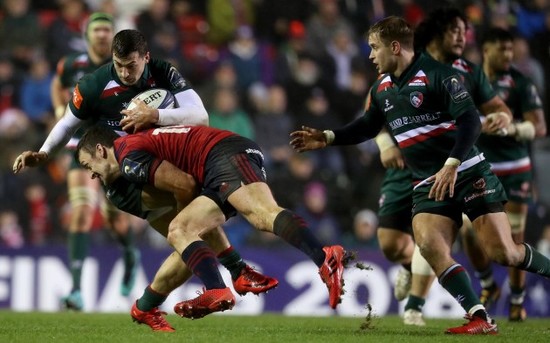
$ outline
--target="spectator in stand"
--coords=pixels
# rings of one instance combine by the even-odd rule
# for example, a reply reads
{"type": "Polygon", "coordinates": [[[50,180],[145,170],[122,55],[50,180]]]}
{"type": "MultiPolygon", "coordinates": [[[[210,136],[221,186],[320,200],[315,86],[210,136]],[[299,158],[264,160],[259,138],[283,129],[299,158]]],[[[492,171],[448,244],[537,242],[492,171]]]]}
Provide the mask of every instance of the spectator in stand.
{"type": "Polygon", "coordinates": [[[233,37],[238,28],[242,26],[254,26],[255,18],[255,0],[207,0],[206,5],[207,20],[209,25],[209,29],[207,35],[207,41],[217,47],[221,47],[227,44],[233,37]]]}
{"type": "MultiPolygon", "coordinates": [[[[237,76],[237,84],[241,93],[246,94],[252,85],[259,83],[268,86],[273,83],[274,73],[275,50],[271,44],[266,42],[260,42],[255,36],[252,27],[248,26],[240,26],[237,30],[233,39],[228,44],[226,49],[222,49],[220,56],[220,60],[229,61],[235,69],[237,76]]],[[[248,104],[244,104],[247,109],[248,104]]]]}
{"type": "MultiPolygon", "coordinates": [[[[303,101],[305,104],[305,109],[298,114],[296,121],[302,125],[309,127],[339,127],[343,123],[337,115],[332,110],[327,96],[321,88],[314,88],[308,96],[303,101]]],[[[345,165],[342,153],[345,149],[338,148],[334,149],[317,150],[310,152],[314,161],[316,169],[329,173],[338,174],[345,172],[345,165]]]]}
{"type": "Polygon", "coordinates": [[[265,96],[257,101],[257,111],[254,117],[254,128],[256,141],[264,153],[266,168],[269,170],[282,168],[288,161],[293,152],[288,145],[286,134],[291,132],[294,127],[293,119],[287,111],[287,97],[284,88],[278,85],[273,85],[267,89],[265,96]]]}
{"type": "Polygon", "coordinates": [[[135,22],[136,22],[136,28],[143,33],[149,46],[151,47],[151,51],[154,55],[158,55],[153,49],[155,37],[159,31],[168,30],[173,31],[175,38],[179,41],[180,37],[176,28],[177,26],[174,19],[172,18],[170,10],[170,0],[151,0],[148,8],[137,15],[135,22]]]}
{"type": "MultiPolygon", "coordinates": [[[[354,28],[351,22],[342,15],[339,8],[337,0],[319,0],[317,3],[317,11],[306,21],[307,43],[307,50],[317,57],[319,57],[324,53],[324,49],[329,43],[334,32],[341,29],[345,29],[349,32],[354,33],[354,28]]],[[[356,39],[355,34],[353,34],[352,39],[354,42],[356,39]]]]}
{"type": "Polygon", "coordinates": [[[304,25],[302,22],[296,20],[289,22],[287,40],[279,46],[277,55],[275,59],[275,82],[282,84],[286,84],[290,79],[293,71],[297,66],[299,55],[306,52],[306,33],[304,25]]]}
{"type": "Polygon", "coordinates": [[[59,60],[64,56],[70,53],[77,52],[82,52],[86,51],[86,42],[83,33],[84,24],[87,18],[87,7],[83,0],[66,0],[60,6],[60,16],[51,23],[46,33],[46,56],[53,69],[59,60]]]}
{"type": "Polygon", "coordinates": [[[200,5],[197,1],[187,0],[176,0],[172,2],[171,12],[180,33],[180,43],[181,49],[186,65],[182,66],[188,76],[189,81],[196,85],[211,77],[216,64],[219,60],[219,51],[207,43],[206,39],[206,35],[209,30],[209,26],[205,16],[199,12],[200,5]]]}
{"type": "Polygon", "coordinates": [[[302,196],[307,183],[317,180],[321,180],[318,170],[315,170],[315,164],[310,154],[299,154],[292,152],[288,162],[283,168],[277,170],[271,174],[268,180],[269,185],[278,201],[286,208],[296,210],[302,201],[302,196]]]}
{"type": "Polygon", "coordinates": [[[210,113],[209,122],[211,127],[228,130],[250,139],[254,139],[254,128],[253,123],[249,115],[241,108],[237,94],[233,88],[218,88],[215,98],[213,110],[210,113]]]}
{"type": "Polygon", "coordinates": [[[283,85],[288,96],[289,111],[294,117],[305,110],[305,106],[304,99],[308,98],[311,94],[313,89],[317,88],[327,92],[332,88],[330,82],[325,78],[317,60],[310,54],[305,52],[304,52],[297,55],[297,61],[293,64],[290,77],[283,85]]]}
{"type": "Polygon", "coordinates": [[[256,26],[256,31],[261,38],[271,41],[274,45],[278,47],[286,43],[288,37],[291,33],[293,23],[300,23],[307,19],[312,12],[314,11],[315,7],[312,1],[278,0],[276,1],[262,1],[258,4],[256,26]]]}
{"type": "Polygon", "coordinates": [[[343,243],[346,247],[351,248],[375,250],[379,248],[376,231],[378,226],[378,218],[375,212],[370,209],[366,208],[357,212],[354,217],[352,232],[349,232],[343,236],[343,243]]]}
{"type": "Polygon", "coordinates": [[[7,210],[9,211],[0,211],[0,245],[9,248],[20,248],[25,244],[21,226],[19,223],[17,213],[7,210]]]}
{"type": "Polygon", "coordinates": [[[237,76],[234,66],[228,61],[223,61],[217,65],[210,77],[205,80],[198,89],[197,93],[201,95],[206,109],[210,112],[214,107],[216,95],[219,88],[229,88],[234,90],[238,95],[240,102],[241,96],[237,89],[238,89],[237,80],[237,76]]]}
{"type": "Polygon", "coordinates": [[[11,108],[18,107],[20,103],[19,98],[19,90],[22,82],[20,74],[16,72],[13,62],[7,53],[0,53],[0,114],[11,108]]]}
{"type": "Polygon", "coordinates": [[[351,80],[352,70],[357,69],[365,69],[365,58],[360,54],[358,46],[352,39],[353,33],[342,27],[337,29],[333,32],[330,40],[327,44],[320,60],[321,68],[329,74],[331,79],[334,79],[337,90],[348,90],[351,86],[351,80]]]}
{"type": "Polygon", "coordinates": [[[52,102],[50,96],[50,86],[53,76],[48,61],[42,56],[37,56],[35,60],[31,65],[29,73],[23,79],[20,91],[21,97],[21,107],[26,113],[42,135],[49,131],[55,119],[52,107],[52,102]]]}
{"type": "Polygon", "coordinates": [[[327,192],[327,188],[322,182],[314,181],[307,184],[304,190],[303,196],[303,200],[296,210],[296,213],[309,223],[315,234],[322,243],[327,244],[330,242],[340,243],[342,235],[341,228],[335,215],[331,211],[327,192]]]}
{"type": "Polygon", "coordinates": [[[4,0],[2,8],[2,17],[0,20],[0,51],[12,57],[18,69],[26,69],[30,64],[34,55],[36,50],[40,50],[43,46],[43,40],[42,33],[38,16],[30,9],[30,0],[4,0]]]}
{"type": "Polygon", "coordinates": [[[545,93],[545,83],[544,70],[540,62],[531,56],[529,43],[524,37],[516,36],[513,43],[513,66],[532,80],[540,94],[545,93]]]}

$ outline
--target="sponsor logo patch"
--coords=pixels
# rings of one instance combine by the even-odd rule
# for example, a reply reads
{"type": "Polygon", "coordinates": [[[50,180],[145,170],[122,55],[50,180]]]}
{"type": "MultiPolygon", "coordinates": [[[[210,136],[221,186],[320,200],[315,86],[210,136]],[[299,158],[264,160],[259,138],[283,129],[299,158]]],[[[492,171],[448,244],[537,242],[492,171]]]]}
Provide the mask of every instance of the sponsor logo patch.
{"type": "Polygon", "coordinates": [[[122,170],[124,174],[134,181],[147,182],[144,168],[142,168],[142,164],[139,162],[127,158],[123,160],[122,166],[122,170]]]}
{"type": "Polygon", "coordinates": [[[171,85],[176,89],[183,89],[187,84],[184,78],[183,77],[175,67],[171,67],[168,73],[168,78],[170,82],[171,85]]]}
{"type": "Polygon", "coordinates": [[[477,180],[476,180],[473,185],[473,188],[478,190],[485,189],[486,185],[485,179],[481,178],[477,180]]]}
{"type": "Polygon", "coordinates": [[[470,96],[468,92],[463,85],[459,80],[458,76],[453,76],[446,78],[443,82],[445,88],[451,97],[453,102],[458,103],[470,98],[470,96]]]}

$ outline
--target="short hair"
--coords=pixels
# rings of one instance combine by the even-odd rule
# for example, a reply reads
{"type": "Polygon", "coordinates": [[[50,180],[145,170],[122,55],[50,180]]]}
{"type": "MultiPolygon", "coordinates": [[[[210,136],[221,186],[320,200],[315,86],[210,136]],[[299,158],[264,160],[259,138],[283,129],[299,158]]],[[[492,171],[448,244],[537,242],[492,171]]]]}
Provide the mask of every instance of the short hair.
{"type": "Polygon", "coordinates": [[[139,56],[144,56],[148,51],[148,47],[146,39],[144,35],[140,31],[131,29],[119,31],[114,37],[112,45],[112,51],[115,56],[123,58],[128,56],[134,52],[138,52],[139,56]]]}
{"type": "Polygon", "coordinates": [[[411,27],[403,18],[395,16],[389,16],[377,22],[368,29],[367,37],[376,34],[384,45],[389,45],[393,41],[397,41],[406,47],[413,47],[413,39],[414,33],[411,27]]]}
{"type": "Polygon", "coordinates": [[[455,24],[457,18],[458,19],[462,20],[468,28],[468,20],[464,13],[459,9],[452,7],[441,7],[429,13],[427,17],[417,26],[414,36],[414,45],[416,50],[424,50],[429,43],[436,39],[442,39],[448,28],[455,24]]]}
{"type": "Polygon", "coordinates": [[[87,152],[93,156],[95,153],[95,147],[98,143],[107,147],[113,147],[116,139],[120,137],[114,130],[99,125],[95,125],[86,130],[84,134],[80,139],[76,149],[75,154],[76,161],[80,163],[79,155],[81,151],[87,152]]]}
{"type": "Polygon", "coordinates": [[[513,42],[515,37],[511,32],[501,28],[493,27],[495,28],[490,28],[482,37],[481,44],[489,43],[504,42],[513,42]]]}

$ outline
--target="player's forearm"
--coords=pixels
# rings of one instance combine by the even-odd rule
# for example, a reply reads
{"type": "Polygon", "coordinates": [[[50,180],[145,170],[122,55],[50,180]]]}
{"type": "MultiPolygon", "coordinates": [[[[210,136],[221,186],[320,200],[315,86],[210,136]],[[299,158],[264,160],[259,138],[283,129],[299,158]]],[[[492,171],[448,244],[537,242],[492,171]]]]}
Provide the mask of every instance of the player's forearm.
{"type": "Polygon", "coordinates": [[[48,136],[39,151],[46,152],[50,157],[55,154],[65,146],[81,124],[83,122],[73,115],[71,111],[67,111],[67,115],[63,116],[56,124],[50,132],[48,136]]]}
{"type": "Polygon", "coordinates": [[[368,123],[363,117],[359,117],[342,128],[333,130],[334,134],[334,139],[332,143],[334,145],[352,145],[361,143],[367,140],[375,137],[380,131],[382,127],[382,123],[368,123]]]}
{"type": "Polygon", "coordinates": [[[199,125],[208,126],[208,115],[203,103],[197,93],[193,90],[186,90],[188,91],[181,92],[175,95],[176,101],[179,107],[171,109],[159,109],[159,116],[157,124],[162,126],[179,125],[199,125]]]}
{"type": "Polygon", "coordinates": [[[455,144],[448,157],[463,161],[474,145],[481,131],[481,124],[478,113],[474,108],[468,110],[456,120],[457,130],[457,134],[455,144]]]}

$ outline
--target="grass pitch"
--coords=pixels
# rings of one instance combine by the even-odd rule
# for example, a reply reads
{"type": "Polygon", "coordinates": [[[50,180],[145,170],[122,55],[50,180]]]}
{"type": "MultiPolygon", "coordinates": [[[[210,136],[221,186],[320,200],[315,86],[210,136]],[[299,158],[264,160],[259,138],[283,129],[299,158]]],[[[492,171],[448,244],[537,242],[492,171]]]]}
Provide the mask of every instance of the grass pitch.
{"type": "Polygon", "coordinates": [[[539,319],[529,318],[525,323],[509,323],[505,318],[497,318],[500,331],[499,336],[477,336],[469,337],[444,335],[443,331],[448,327],[460,325],[463,321],[459,319],[427,319],[427,326],[423,328],[404,326],[398,316],[374,317],[291,317],[273,314],[254,316],[211,315],[199,320],[183,319],[171,314],[166,318],[177,331],[173,333],[153,333],[148,326],[134,324],[128,314],[82,313],[20,313],[0,310],[0,343],[34,342],[47,343],[113,342],[117,343],[132,342],[162,343],[177,342],[205,342],[236,343],[257,342],[261,343],[276,342],[288,343],[293,342],[377,342],[405,343],[412,342],[432,343],[443,342],[504,342],[525,343],[550,342],[550,319],[539,319]]]}

